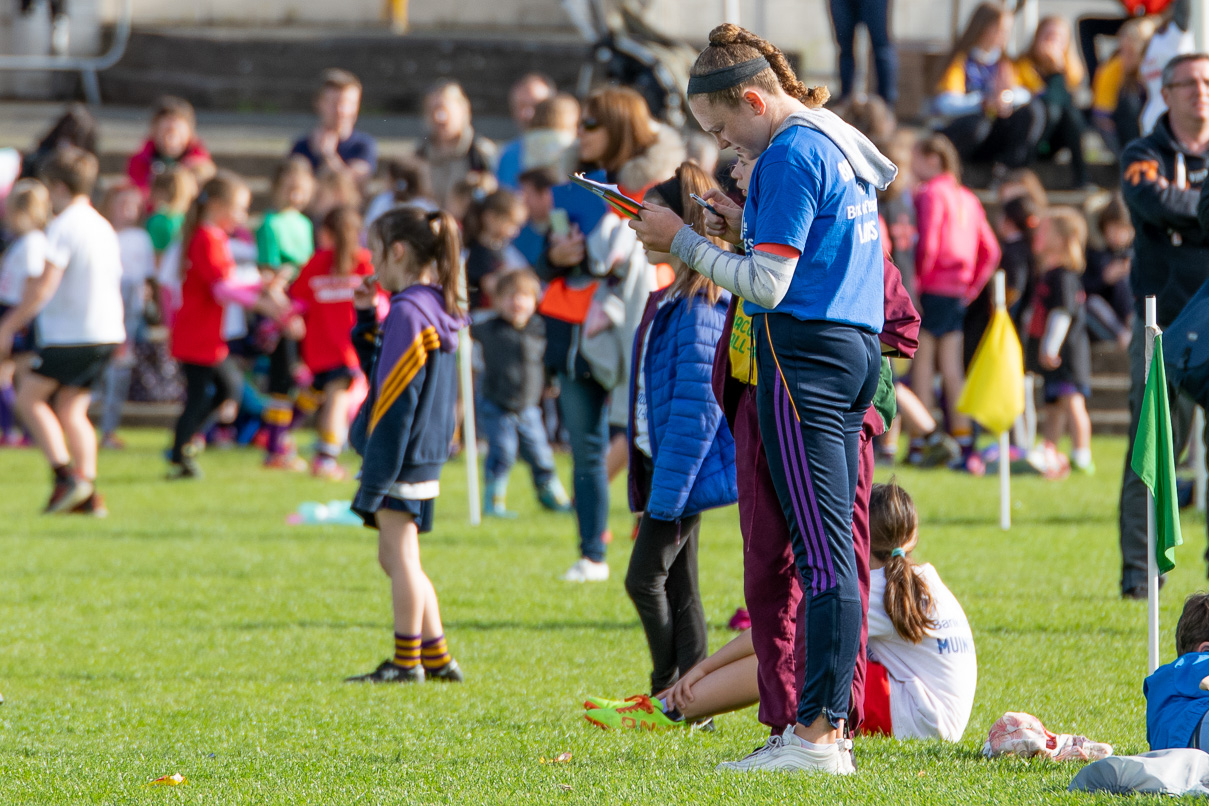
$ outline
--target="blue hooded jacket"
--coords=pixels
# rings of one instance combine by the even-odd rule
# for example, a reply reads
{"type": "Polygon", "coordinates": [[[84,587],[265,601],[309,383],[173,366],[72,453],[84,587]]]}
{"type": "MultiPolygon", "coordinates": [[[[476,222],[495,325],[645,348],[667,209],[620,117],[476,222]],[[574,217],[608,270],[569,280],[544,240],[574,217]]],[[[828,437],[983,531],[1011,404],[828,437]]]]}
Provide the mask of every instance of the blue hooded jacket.
{"type": "Polygon", "coordinates": [[[630,455],[629,494],[631,511],[644,511],[657,520],[671,521],[737,502],[737,494],[734,441],[712,391],[711,378],[715,347],[723,331],[730,296],[724,292],[716,304],[711,304],[703,294],[690,299],[674,299],[659,307],[667,291],[651,293],[635,342],[631,367],[638,367],[644,343],[648,344],[643,369],[653,470],[649,499],[643,502],[636,475],[642,463],[634,444],[634,402],[637,385],[636,374],[630,381],[631,402],[628,432],[630,455]]]}
{"type": "Polygon", "coordinates": [[[1146,702],[1147,739],[1152,751],[1164,749],[1189,747],[1193,733],[1209,709],[1209,692],[1200,688],[1201,681],[1209,675],[1209,652],[1188,652],[1170,663],[1159,667],[1144,681],[1143,690],[1146,702]]]}
{"type": "MultiPolygon", "coordinates": [[[[350,507],[372,527],[376,525],[376,514],[384,498],[395,490],[426,485],[431,489],[448,457],[456,423],[458,330],[468,322],[446,312],[440,287],[414,284],[392,296],[388,314],[379,329],[373,311],[361,311],[352,338],[371,389],[350,430],[349,442],[363,458],[359,488],[350,507]]],[[[393,493],[402,498],[423,496],[393,493]]]]}

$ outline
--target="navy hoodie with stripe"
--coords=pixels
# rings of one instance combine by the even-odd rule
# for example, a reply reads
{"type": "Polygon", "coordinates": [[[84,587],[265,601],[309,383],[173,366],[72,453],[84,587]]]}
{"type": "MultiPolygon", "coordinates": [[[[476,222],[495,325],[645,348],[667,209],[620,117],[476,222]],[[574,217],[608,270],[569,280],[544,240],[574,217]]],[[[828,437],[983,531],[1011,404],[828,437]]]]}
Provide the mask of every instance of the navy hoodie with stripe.
{"type": "Polygon", "coordinates": [[[351,507],[371,526],[376,526],[375,514],[388,494],[406,498],[414,495],[399,494],[399,489],[425,489],[417,498],[433,498],[443,463],[447,462],[456,424],[458,332],[466,323],[463,317],[451,315],[445,310],[443,292],[438,286],[414,285],[392,296],[389,311],[379,329],[373,310],[360,310],[352,338],[371,389],[350,430],[350,443],[363,458],[360,485],[351,507]]]}

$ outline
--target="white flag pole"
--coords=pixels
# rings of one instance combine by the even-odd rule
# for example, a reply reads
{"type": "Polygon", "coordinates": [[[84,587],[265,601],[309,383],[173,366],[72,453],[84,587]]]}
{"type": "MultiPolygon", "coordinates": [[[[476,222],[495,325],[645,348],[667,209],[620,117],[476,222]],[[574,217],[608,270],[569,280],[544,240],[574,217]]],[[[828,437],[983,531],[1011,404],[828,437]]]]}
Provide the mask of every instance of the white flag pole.
{"type": "Polygon", "coordinates": [[[460,331],[458,356],[461,394],[463,406],[463,419],[462,432],[463,452],[466,460],[467,488],[469,503],[469,518],[471,526],[478,526],[481,521],[481,502],[478,471],[472,358],[473,344],[468,326],[460,331]]]}
{"type": "MultiPolygon", "coordinates": [[[[1008,430],[1004,430],[999,436],[1000,525],[1001,530],[1009,530],[1011,526],[1010,457],[1010,436],[1008,430]]],[[[1002,269],[994,272],[993,279],[994,306],[996,312],[1006,311],[1005,273],[1002,269]]]]}
{"type": "MultiPolygon", "coordinates": [[[[1147,567],[1149,672],[1153,673],[1159,667],[1159,576],[1156,554],[1156,506],[1153,494],[1148,489],[1147,494],[1147,567]]],[[[1149,378],[1154,348],[1155,335],[1158,331],[1157,324],[1156,298],[1148,295],[1145,299],[1145,378],[1149,378]]]]}
{"type": "Polygon", "coordinates": [[[1209,485],[1209,470],[1206,466],[1206,445],[1204,437],[1205,420],[1206,414],[1204,409],[1197,407],[1194,414],[1191,433],[1190,452],[1190,460],[1194,468],[1194,489],[1193,500],[1196,508],[1202,512],[1206,511],[1206,496],[1209,485]]]}

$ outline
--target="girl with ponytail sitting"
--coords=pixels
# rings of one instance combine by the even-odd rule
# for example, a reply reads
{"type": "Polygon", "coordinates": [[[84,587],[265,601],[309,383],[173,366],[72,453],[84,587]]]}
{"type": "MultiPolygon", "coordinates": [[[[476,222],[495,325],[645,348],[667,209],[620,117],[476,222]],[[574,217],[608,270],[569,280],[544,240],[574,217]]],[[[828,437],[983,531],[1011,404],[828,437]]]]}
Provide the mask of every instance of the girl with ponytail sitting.
{"type": "MultiPolygon", "coordinates": [[[[918,738],[959,742],[969,719],[977,682],[977,663],[970,625],[960,605],[930,564],[919,565],[909,556],[918,539],[918,518],[910,494],[892,482],[873,485],[870,501],[871,559],[868,653],[862,733],[889,735],[897,739],[918,738]]],[[[758,662],[749,629],[684,674],[675,685],[651,698],[639,695],[620,702],[592,696],[584,703],[587,720],[596,726],[652,730],[698,724],[718,714],[749,707],[759,701],[758,662]],[[652,713],[652,702],[665,713],[674,711],[682,718],[675,724],[652,713]]]]}
{"type": "Polygon", "coordinates": [[[893,482],[873,485],[870,500],[871,548],[870,556],[871,582],[868,618],[868,658],[865,697],[864,733],[879,733],[897,738],[935,738],[958,742],[969,719],[977,683],[977,662],[970,625],[958,601],[941,580],[931,564],[917,565],[910,555],[918,541],[918,517],[910,494],[893,482]]]}

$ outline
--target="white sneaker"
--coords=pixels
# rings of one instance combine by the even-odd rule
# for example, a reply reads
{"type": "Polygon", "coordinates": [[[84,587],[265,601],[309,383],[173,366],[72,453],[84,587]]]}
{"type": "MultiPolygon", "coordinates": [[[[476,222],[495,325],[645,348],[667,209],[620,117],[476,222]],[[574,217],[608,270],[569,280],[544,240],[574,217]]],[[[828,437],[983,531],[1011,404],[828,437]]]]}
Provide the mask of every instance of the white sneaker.
{"type": "Polygon", "coordinates": [[[593,561],[587,558],[581,558],[560,578],[564,581],[573,582],[591,582],[606,581],[609,577],[609,568],[607,563],[593,561]]]}
{"type": "Polygon", "coordinates": [[[716,770],[743,771],[825,772],[834,775],[852,775],[855,771],[851,750],[851,742],[846,740],[827,745],[821,749],[807,748],[794,732],[794,726],[789,726],[782,735],[772,735],[764,746],[739,761],[720,763],[716,770]]]}

